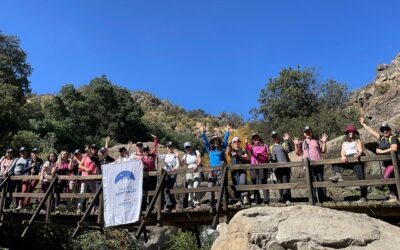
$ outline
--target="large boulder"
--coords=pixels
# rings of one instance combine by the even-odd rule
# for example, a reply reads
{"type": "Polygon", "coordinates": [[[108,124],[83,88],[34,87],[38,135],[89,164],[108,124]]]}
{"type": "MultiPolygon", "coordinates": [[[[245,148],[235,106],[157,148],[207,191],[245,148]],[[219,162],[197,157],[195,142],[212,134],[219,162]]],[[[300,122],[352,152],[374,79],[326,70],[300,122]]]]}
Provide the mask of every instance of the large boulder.
{"type": "Polygon", "coordinates": [[[400,228],[366,215],[334,210],[317,206],[299,205],[300,206],[278,207],[260,207],[252,208],[240,211],[234,216],[228,225],[219,227],[220,235],[213,244],[212,250],[222,249],[226,250],[261,249],[273,249],[277,250],[294,249],[399,249],[400,243],[400,228]]]}

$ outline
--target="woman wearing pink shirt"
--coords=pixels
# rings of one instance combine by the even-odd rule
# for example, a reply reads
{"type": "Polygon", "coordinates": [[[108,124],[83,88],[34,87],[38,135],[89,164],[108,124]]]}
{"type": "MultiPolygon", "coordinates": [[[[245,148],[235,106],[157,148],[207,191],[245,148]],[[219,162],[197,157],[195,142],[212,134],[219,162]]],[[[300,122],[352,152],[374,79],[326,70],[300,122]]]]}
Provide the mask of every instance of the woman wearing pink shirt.
{"type": "MultiPolygon", "coordinates": [[[[80,162],[79,166],[79,170],[82,174],[82,176],[96,175],[97,166],[96,165],[90,158],[89,154],[84,154],[81,161],[80,162]]],[[[85,193],[89,187],[91,193],[95,193],[96,191],[96,184],[95,180],[92,180],[88,181],[83,181],[81,184],[80,193],[85,193]]],[[[82,208],[82,204],[84,200],[83,198],[78,204],[77,213],[80,213],[82,208]]]]}
{"type": "MultiPolygon", "coordinates": [[[[296,155],[301,156],[304,161],[305,159],[312,160],[320,160],[324,158],[322,154],[326,153],[327,149],[326,143],[327,143],[328,136],[326,133],[322,134],[321,138],[314,139],[312,130],[308,125],[303,129],[305,140],[301,142],[297,136],[293,139],[296,149],[296,155]]],[[[317,166],[313,166],[311,170],[314,181],[323,182],[324,180],[324,165],[319,165],[317,166]]],[[[317,191],[313,195],[317,202],[322,203],[326,197],[324,188],[317,188],[317,191]]]]}
{"type": "MultiPolygon", "coordinates": [[[[143,149],[142,147],[143,153],[141,154],[136,153],[135,158],[137,159],[141,159],[143,164],[143,168],[144,172],[156,171],[157,148],[158,144],[158,140],[157,136],[153,135],[152,134],[154,145],[152,150],[149,149],[151,148],[147,145],[143,145],[143,149]]],[[[157,183],[157,176],[149,176],[144,175],[143,178],[143,191],[152,191],[156,189],[157,183]]],[[[142,209],[145,209],[147,206],[147,201],[144,197],[142,204],[142,209]]],[[[152,196],[148,196],[149,200],[150,202],[152,198],[152,196]]]]}
{"type": "MultiPolygon", "coordinates": [[[[58,175],[67,175],[68,168],[69,164],[69,152],[64,150],[59,154],[58,160],[54,169],[52,171],[58,175]]],[[[59,180],[55,189],[56,197],[56,203],[55,201],[56,211],[60,203],[60,193],[63,193],[67,186],[68,182],[67,180],[59,180]]]]}
{"type": "MultiPolygon", "coordinates": [[[[251,157],[251,164],[254,165],[266,163],[268,162],[268,145],[264,144],[261,138],[257,133],[253,133],[251,140],[252,140],[251,144],[249,145],[246,138],[245,141],[246,147],[246,151],[250,153],[251,157]]],[[[267,181],[271,173],[270,169],[260,169],[255,166],[250,171],[252,182],[254,184],[267,184],[267,181]]],[[[254,194],[255,204],[261,204],[260,194],[259,190],[255,190],[254,194]]],[[[263,202],[265,204],[269,204],[270,199],[269,198],[269,190],[263,190],[264,199],[263,202]]]]}

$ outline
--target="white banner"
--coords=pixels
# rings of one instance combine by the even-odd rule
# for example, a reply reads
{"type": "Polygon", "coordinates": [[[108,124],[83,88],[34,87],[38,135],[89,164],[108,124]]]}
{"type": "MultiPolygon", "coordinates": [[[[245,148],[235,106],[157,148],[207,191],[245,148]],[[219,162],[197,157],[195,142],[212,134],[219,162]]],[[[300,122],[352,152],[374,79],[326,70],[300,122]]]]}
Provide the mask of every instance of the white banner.
{"type": "Polygon", "coordinates": [[[141,205],[143,193],[142,185],[143,181],[143,169],[142,162],[137,160],[130,160],[104,165],[102,167],[103,195],[104,203],[104,217],[105,227],[114,226],[138,222],[141,210],[141,205]]]}

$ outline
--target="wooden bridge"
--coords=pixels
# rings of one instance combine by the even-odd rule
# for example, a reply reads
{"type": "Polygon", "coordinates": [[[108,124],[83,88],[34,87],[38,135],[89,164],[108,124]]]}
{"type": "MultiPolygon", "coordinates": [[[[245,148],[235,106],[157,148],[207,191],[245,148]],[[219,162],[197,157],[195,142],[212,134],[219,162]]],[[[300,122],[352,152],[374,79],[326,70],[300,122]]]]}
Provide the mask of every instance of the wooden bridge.
{"type": "MultiPolygon", "coordinates": [[[[344,164],[340,159],[330,159],[315,161],[309,161],[282,163],[268,163],[255,166],[250,164],[238,165],[226,165],[215,168],[206,168],[198,169],[197,172],[208,172],[218,170],[222,172],[221,185],[212,187],[187,188],[183,186],[174,188],[169,190],[170,194],[183,196],[189,193],[199,193],[214,192],[218,193],[215,209],[204,207],[186,209],[180,206],[171,211],[163,210],[163,200],[166,175],[184,175],[192,170],[182,168],[172,173],[161,171],[149,172],[144,175],[158,176],[158,184],[156,190],[145,192],[142,197],[153,196],[147,208],[142,214],[140,221],[134,224],[121,226],[136,231],[136,237],[140,238],[143,232],[145,240],[147,240],[146,230],[144,230],[146,225],[170,225],[184,228],[195,225],[210,225],[215,228],[219,221],[229,221],[238,210],[258,205],[254,204],[247,206],[237,207],[230,205],[229,194],[233,187],[236,191],[272,190],[289,189],[293,190],[304,189],[307,197],[297,197],[292,199],[291,205],[300,204],[307,204],[360,213],[364,213],[377,218],[389,219],[397,223],[400,223],[400,213],[399,204],[387,203],[383,195],[379,196],[368,196],[367,202],[352,202],[350,197],[332,197],[330,201],[314,204],[313,193],[315,188],[344,188],[348,187],[396,185],[400,194],[400,180],[397,154],[393,153],[390,155],[384,155],[371,157],[363,156],[358,160],[349,158],[349,162],[367,162],[392,160],[395,172],[395,178],[382,179],[381,175],[367,176],[365,180],[356,180],[351,175],[341,182],[333,183],[329,181],[319,182],[314,181],[311,174],[313,166],[321,165],[344,164]],[[284,167],[299,168],[305,168],[305,176],[297,179],[293,178],[290,183],[278,184],[244,185],[232,186],[228,179],[228,173],[233,170],[268,169],[286,168],[284,167]]],[[[66,212],[68,211],[56,212],[51,209],[56,195],[55,188],[58,181],[67,181],[74,180],[82,182],[102,179],[102,175],[85,176],[70,176],[56,175],[49,178],[50,186],[45,193],[31,192],[33,193],[8,192],[7,187],[11,181],[26,181],[39,180],[39,176],[3,176],[0,185],[0,220],[1,226],[12,225],[17,225],[25,227],[21,237],[25,237],[32,227],[44,226],[67,227],[75,227],[74,237],[84,230],[103,230],[103,209],[102,184],[95,193],[59,193],[61,199],[79,200],[88,199],[92,200],[84,213],[66,212]],[[40,200],[39,204],[29,211],[25,210],[19,211],[5,208],[6,197],[19,198],[29,198],[33,200],[40,200]],[[98,211],[92,211],[96,203],[98,203],[98,211]]],[[[286,205],[272,201],[269,206],[284,206],[286,205]]]]}

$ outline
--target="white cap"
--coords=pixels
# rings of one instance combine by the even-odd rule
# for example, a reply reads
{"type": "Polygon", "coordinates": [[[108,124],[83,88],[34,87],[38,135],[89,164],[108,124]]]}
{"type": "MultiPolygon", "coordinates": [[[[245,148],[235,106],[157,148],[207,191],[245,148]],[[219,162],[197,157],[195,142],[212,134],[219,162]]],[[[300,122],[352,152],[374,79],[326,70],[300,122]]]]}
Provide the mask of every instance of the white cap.
{"type": "Polygon", "coordinates": [[[185,142],[184,144],[184,148],[188,147],[192,147],[192,146],[191,142],[185,142]]]}

